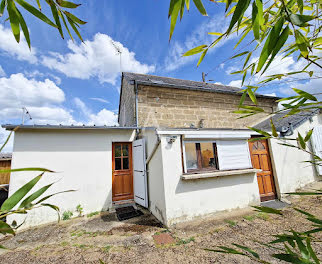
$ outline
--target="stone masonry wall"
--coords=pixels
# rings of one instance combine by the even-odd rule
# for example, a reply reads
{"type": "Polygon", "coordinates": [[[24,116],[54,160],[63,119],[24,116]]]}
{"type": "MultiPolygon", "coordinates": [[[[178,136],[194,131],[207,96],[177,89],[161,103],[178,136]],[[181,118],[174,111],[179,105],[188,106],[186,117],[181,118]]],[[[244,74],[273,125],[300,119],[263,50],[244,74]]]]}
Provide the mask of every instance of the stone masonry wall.
{"type": "MultiPolygon", "coordinates": [[[[267,114],[258,114],[247,118],[237,119],[239,115],[232,113],[238,106],[241,95],[235,95],[197,91],[193,91],[170,88],[147,86],[139,85],[138,92],[138,106],[139,126],[173,127],[181,128],[188,127],[192,124],[196,127],[199,127],[201,118],[203,121],[203,128],[245,128],[254,125],[267,118],[267,114]]],[[[273,99],[257,98],[259,106],[271,113],[277,106],[273,99]]],[[[248,98],[247,102],[251,102],[248,98]]]]}
{"type": "Polygon", "coordinates": [[[120,108],[119,119],[119,125],[122,126],[134,126],[136,125],[135,110],[135,96],[134,85],[129,84],[128,80],[123,79],[122,82],[122,91],[121,102],[122,104],[120,108]]]}

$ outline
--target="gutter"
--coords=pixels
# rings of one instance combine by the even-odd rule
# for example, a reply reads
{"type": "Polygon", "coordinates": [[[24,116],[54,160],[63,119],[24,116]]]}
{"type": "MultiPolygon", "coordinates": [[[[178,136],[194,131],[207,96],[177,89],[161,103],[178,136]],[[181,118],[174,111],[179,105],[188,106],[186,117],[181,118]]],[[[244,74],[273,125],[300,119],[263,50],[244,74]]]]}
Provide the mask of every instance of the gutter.
{"type": "Polygon", "coordinates": [[[135,112],[136,118],[135,116],[136,121],[134,122],[136,122],[136,126],[138,126],[138,85],[137,81],[133,81],[135,82],[135,108],[136,114],[135,112]]]}

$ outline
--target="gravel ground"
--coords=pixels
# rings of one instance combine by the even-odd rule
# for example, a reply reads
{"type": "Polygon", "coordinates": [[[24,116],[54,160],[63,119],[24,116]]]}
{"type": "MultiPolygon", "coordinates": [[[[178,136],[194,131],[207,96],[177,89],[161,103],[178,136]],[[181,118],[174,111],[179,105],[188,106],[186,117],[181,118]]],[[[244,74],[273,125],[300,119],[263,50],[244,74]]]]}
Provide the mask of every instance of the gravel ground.
{"type": "MultiPolygon", "coordinates": [[[[308,222],[302,215],[294,211],[291,207],[296,207],[308,211],[317,216],[322,216],[321,197],[291,197],[292,206],[284,209],[284,217],[259,213],[249,210],[239,210],[193,221],[178,225],[168,229],[163,227],[149,214],[122,222],[118,222],[114,214],[104,214],[90,218],[80,218],[40,227],[19,232],[15,237],[8,237],[0,239],[0,243],[11,250],[1,251],[0,263],[99,263],[99,258],[106,263],[204,263],[252,263],[247,257],[236,255],[227,255],[203,250],[207,248],[214,248],[218,245],[229,246],[233,243],[243,244],[254,249],[265,259],[273,263],[282,263],[270,258],[271,250],[260,246],[254,240],[265,242],[272,240],[272,234],[281,233],[285,230],[293,229],[299,231],[304,231],[308,229],[308,222]],[[156,236],[161,234],[164,238],[165,232],[174,238],[175,243],[163,245],[156,244],[156,236]]],[[[312,245],[322,259],[322,243],[312,245]]],[[[322,184],[321,181],[312,187],[321,188],[322,184]]],[[[322,241],[322,233],[316,236],[322,241]]]]}

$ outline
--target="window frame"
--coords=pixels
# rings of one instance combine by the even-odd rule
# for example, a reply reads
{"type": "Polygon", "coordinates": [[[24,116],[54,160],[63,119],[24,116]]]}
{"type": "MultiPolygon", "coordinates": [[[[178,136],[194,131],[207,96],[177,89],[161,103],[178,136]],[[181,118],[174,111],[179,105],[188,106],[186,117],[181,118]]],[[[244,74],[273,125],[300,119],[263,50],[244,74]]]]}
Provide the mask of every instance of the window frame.
{"type": "Polygon", "coordinates": [[[217,141],[215,140],[203,139],[205,140],[182,140],[182,147],[183,165],[183,169],[186,174],[192,173],[218,171],[220,170],[219,165],[218,150],[217,145],[217,141]],[[202,168],[202,157],[200,143],[212,143],[213,147],[214,156],[217,167],[218,168],[202,168]],[[196,149],[197,159],[198,169],[187,169],[186,147],[185,146],[186,143],[192,143],[199,144],[199,150],[196,144],[196,149]],[[215,145],[217,147],[214,147],[214,143],[215,145]]]}

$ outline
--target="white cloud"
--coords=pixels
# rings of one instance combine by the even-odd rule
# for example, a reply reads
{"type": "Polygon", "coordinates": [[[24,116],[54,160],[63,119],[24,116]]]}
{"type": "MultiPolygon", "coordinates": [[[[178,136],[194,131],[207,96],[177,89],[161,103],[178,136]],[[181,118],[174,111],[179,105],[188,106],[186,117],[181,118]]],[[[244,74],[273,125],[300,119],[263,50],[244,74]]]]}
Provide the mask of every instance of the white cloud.
{"type": "Polygon", "coordinates": [[[0,24],[0,49],[4,54],[15,58],[22,61],[27,61],[30,63],[37,63],[36,50],[33,46],[31,50],[30,50],[24,38],[23,34],[21,34],[21,38],[20,43],[17,43],[10,29],[9,28],[5,28],[4,26],[0,24]]]}
{"type": "Polygon", "coordinates": [[[82,100],[76,97],[74,100],[75,105],[80,109],[85,119],[85,123],[88,125],[102,125],[113,126],[118,124],[117,122],[118,116],[112,111],[105,109],[105,108],[100,111],[96,114],[92,112],[92,110],[88,108],[82,100]]]}
{"type": "Polygon", "coordinates": [[[0,64],[0,77],[6,76],[6,74],[2,67],[1,66],[0,64]]]}
{"type": "Polygon", "coordinates": [[[29,78],[41,77],[42,78],[49,77],[53,79],[55,81],[56,85],[60,85],[61,83],[61,78],[60,78],[57,76],[48,72],[44,73],[37,70],[33,70],[35,71],[24,71],[24,75],[29,78]]]}
{"type": "Polygon", "coordinates": [[[240,88],[242,83],[242,80],[235,80],[231,81],[228,85],[229,86],[237,87],[240,88]]]}
{"type": "Polygon", "coordinates": [[[94,77],[98,78],[101,83],[107,82],[108,83],[115,84],[120,72],[120,57],[116,51],[115,45],[122,51],[122,71],[131,71],[139,73],[146,73],[155,71],[155,66],[151,65],[143,64],[135,58],[135,53],[130,51],[119,42],[113,41],[113,39],[107,35],[99,33],[97,33],[92,41],[90,40],[85,40],[85,42],[78,45],[70,40],[68,43],[68,47],[71,52],[66,54],[55,53],[51,52],[49,56],[44,56],[42,59],[42,63],[50,69],[54,69],[66,75],[67,76],[82,79],[88,79],[94,77]]]}
{"type": "MultiPolygon", "coordinates": [[[[223,32],[227,27],[229,22],[223,14],[218,14],[207,21],[201,24],[196,28],[193,31],[190,35],[188,35],[184,42],[171,40],[170,45],[170,49],[168,54],[165,60],[164,67],[166,71],[172,71],[177,69],[195,60],[199,59],[200,54],[194,56],[182,57],[182,54],[191,49],[204,44],[210,44],[216,37],[208,34],[208,32],[223,32]]],[[[233,35],[228,38],[221,41],[213,48],[210,49],[208,53],[214,52],[216,48],[217,48],[223,45],[228,41],[236,37],[236,35],[233,35]]],[[[223,65],[219,65],[219,67],[223,67],[223,65]]]]}
{"type": "Polygon", "coordinates": [[[277,96],[276,93],[272,92],[274,93],[270,93],[264,94],[263,95],[275,97],[277,96]]]}
{"type": "Polygon", "coordinates": [[[105,99],[101,98],[94,97],[90,98],[89,99],[103,103],[109,103],[109,101],[105,99]]]}

